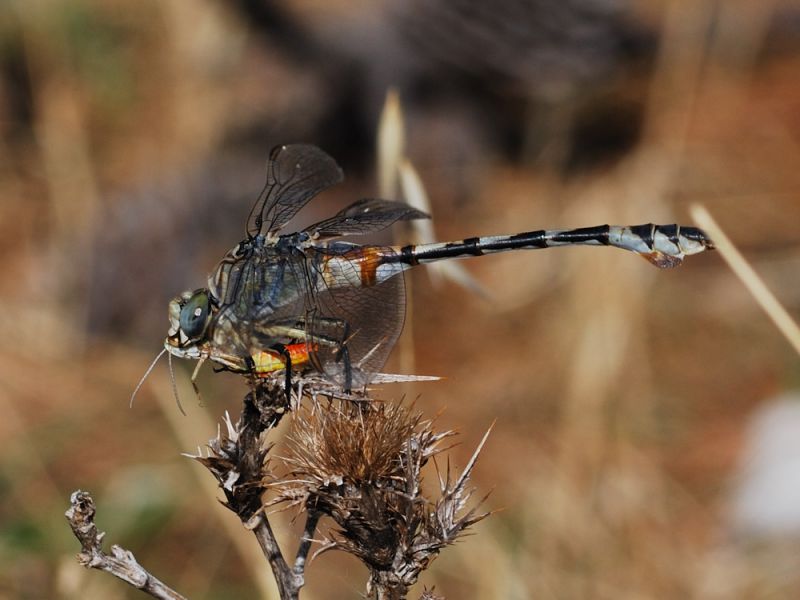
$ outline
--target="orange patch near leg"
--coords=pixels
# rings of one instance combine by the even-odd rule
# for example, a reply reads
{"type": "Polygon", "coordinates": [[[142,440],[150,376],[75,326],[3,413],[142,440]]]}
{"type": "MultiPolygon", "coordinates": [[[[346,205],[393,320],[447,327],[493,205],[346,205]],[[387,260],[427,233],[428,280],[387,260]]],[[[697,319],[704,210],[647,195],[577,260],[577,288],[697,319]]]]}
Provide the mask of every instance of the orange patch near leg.
{"type": "MultiPolygon", "coordinates": [[[[256,375],[261,376],[268,376],[275,372],[280,371],[285,369],[285,364],[284,357],[278,352],[271,350],[263,350],[252,355],[256,375]]],[[[307,343],[297,343],[284,346],[290,357],[293,370],[305,366],[310,360],[309,349],[307,343]]]]}

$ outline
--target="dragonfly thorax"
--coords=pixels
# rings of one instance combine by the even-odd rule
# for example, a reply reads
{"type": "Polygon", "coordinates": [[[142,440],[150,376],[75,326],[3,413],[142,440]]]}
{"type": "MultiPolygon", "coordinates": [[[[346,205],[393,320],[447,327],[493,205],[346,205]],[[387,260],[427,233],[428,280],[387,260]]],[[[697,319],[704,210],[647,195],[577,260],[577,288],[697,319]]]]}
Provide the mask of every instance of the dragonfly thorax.
{"type": "Polygon", "coordinates": [[[185,291],[170,302],[169,307],[169,314],[170,326],[164,347],[175,356],[199,358],[200,352],[200,346],[206,337],[206,332],[212,315],[211,310],[210,294],[207,289],[202,288],[192,291],[185,291]]]}

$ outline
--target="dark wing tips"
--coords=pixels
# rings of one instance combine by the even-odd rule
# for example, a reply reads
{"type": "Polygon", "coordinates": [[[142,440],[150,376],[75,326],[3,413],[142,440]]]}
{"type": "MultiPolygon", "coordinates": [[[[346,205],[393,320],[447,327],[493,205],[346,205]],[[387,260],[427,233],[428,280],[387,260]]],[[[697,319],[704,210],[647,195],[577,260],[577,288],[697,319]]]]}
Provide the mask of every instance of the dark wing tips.
{"type": "Polygon", "coordinates": [[[274,147],[270,152],[267,164],[266,183],[248,218],[247,233],[252,236],[278,230],[290,220],[306,203],[323,190],[343,181],[344,173],[334,159],[320,148],[309,144],[291,144],[274,147]]]}
{"type": "Polygon", "coordinates": [[[337,216],[349,216],[354,217],[370,215],[393,216],[396,221],[401,220],[429,219],[430,215],[404,202],[372,198],[365,198],[357,201],[347,207],[338,213],[337,216]]]}
{"type": "Polygon", "coordinates": [[[358,201],[348,206],[332,217],[315,224],[305,229],[314,237],[334,237],[365,234],[376,232],[384,229],[399,221],[431,218],[428,214],[402,202],[380,199],[366,198],[358,201]]]}
{"type": "Polygon", "coordinates": [[[281,184],[286,183],[300,171],[303,176],[312,175],[329,185],[333,185],[344,180],[344,173],[335,160],[319,147],[309,144],[288,144],[274,147],[270,153],[267,167],[268,178],[272,177],[274,182],[281,184]],[[289,179],[281,181],[284,177],[289,179]]]}

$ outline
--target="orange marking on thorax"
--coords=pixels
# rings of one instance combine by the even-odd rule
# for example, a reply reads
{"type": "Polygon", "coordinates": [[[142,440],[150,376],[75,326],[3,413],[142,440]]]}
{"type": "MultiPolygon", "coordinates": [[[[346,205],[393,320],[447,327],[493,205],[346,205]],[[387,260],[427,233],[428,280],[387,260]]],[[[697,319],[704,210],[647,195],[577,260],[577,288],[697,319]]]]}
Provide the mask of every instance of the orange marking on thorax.
{"type": "MultiPolygon", "coordinates": [[[[278,352],[271,350],[263,350],[252,355],[256,375],[261,376],[267,376],[277,371],[285,369],[285,364],[284,357],[278,352]]],[[[293,370],[305,366],[310,360],[309,347],[305,342],[286,345],[285,348],[290,357],[293,370]]]]}

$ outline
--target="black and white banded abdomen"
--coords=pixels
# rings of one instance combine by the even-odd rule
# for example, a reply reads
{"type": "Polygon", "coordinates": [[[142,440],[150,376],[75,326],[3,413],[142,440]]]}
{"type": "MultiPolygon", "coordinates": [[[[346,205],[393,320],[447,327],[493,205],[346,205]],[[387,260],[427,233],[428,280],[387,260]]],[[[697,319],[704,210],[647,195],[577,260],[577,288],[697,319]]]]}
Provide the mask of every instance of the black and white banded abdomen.
{"type": "Polygon", "coordinates": [[[604,225],[568,230],[540,230],[510,235],[475,237],[457,241],[396,248],[392,256],[387,257],[389,262],[398,262],[410,266],[452,258],[469,257],[514,250],[537,249],[575,245],[611,246],[640,254],[658,267],[667,268],[679,265],[685,256],[696,254],[714,247],[712,242],[702,230],[692,227],[685,227],[675,224],[665,225],[646,224],[633,226],[604,225]]]}

